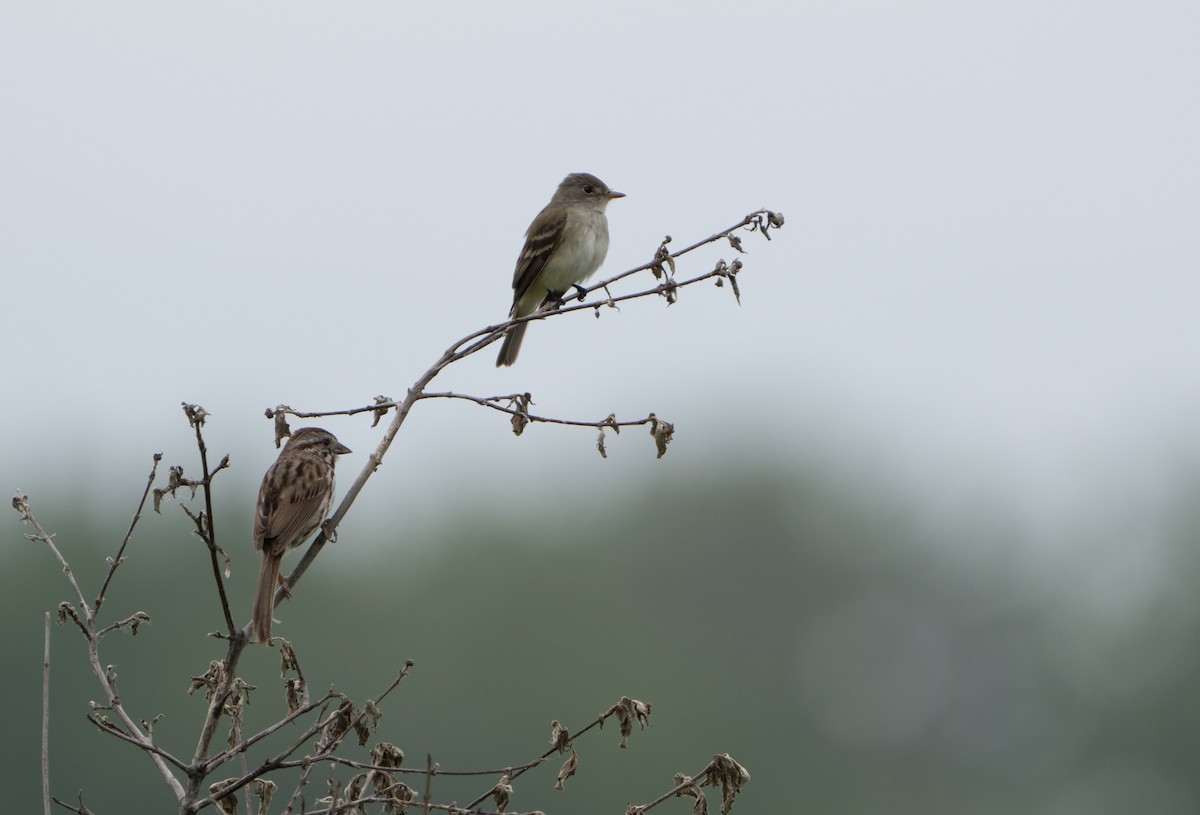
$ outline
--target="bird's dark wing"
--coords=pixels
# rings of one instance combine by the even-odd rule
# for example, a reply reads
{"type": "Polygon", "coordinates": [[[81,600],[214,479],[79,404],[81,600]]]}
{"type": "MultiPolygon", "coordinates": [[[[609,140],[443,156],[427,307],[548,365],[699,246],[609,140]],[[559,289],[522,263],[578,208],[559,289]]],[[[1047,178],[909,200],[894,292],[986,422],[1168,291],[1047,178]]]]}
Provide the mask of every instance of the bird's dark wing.
{"type": "Polygon", "coordinates": [[[560,207],[553,211],[544,210],[534,219],[526,233],[526,240],[514,270],[514,305],[522,299],[539,276],[548,261],[562,241],[567,223],[567,210],[560,207]]]}
{"type": "Polygon", "coordinates": [[[271,471],[284,464],[293,468],[289,478],[277,478],[278,472],[269,472],[262,485],[254,519],[254,544],[257,549],[280,557],[289,547],[299,545],[304,541],[300,538],[310,535],[324,519],[322,515],[329,499],[328,480],[318,461],[301,460],[288,462],[276,462],[271,471]]]}

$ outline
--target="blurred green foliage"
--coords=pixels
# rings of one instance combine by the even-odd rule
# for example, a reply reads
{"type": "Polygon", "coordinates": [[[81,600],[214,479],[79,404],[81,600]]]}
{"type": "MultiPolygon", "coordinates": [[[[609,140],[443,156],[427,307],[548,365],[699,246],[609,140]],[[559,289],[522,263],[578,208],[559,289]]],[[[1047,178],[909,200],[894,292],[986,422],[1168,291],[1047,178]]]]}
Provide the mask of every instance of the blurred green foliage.
{"type": "MultiPolygon", "coordinates": [[[[577,731],[624,694],[653,703],[651,724],[620,751],[615,724],[580,741],[580,769],[563,792],[552,791],[557,762],[517,780],[514,811],[619,812],[669,789],[673,772],[696,772],[715,753],[729,752],[754,775],[734,811],[1048,813],[1195,812],[1200,804],[1197,773],[1200,604],[1196,603],[1198,514],[1183,500],[1160,509],[1151,534],[1133,534],[1100,508],[1071,540],[1033,540],[995,508],[964,512],[954,522],[928,522],[901,491],[811,473],[758,470],[726,463],[682,483],[637,486],[577,514],[547,506],[533,522],[458,513],[426,528],[399,521],[346,528],[279,610],[277,633],[293,641],[315,696],[331,684],[360,702],[379,693],[407,657],[416,668],[387,701],[377,737],[401,745],[413,767],[430,755],[444,770],[498,768],[530,759],[547,747],[552,718],[577,731]]],[[[154,620],[135,637],[115,634],[104,642],[104,660],[115,665],[124,702],[141,719],[164,714],[155,731],[165,749],[190,757],[203,711],[203,699],[185,694],[190,680],[225,650],[207,636],[221,621],[208,559],[176,506],[142,522],[104,608],[110,619],[144,609],[154,620]]],[[[171,798],[143,755],[86,724],[87,702],[98,698],[77,632],[69,624],[52,631],[52,789],[70,801],[78,790],[95,813],[173,811],[171,798]]],[[[10,812],[37,811],[42,614],[69,596],[64,579],[44,547],[21,541],[15,514],[4,524],[4,697],[9,700],[3,758],[10,812]]],[[[94,593],[128,519],[70,517],[35,500],[33,509],[67,555],[86,590],[94,593]]],[[[253,647],[243,659],[242,673],[254,685],[246,732],[275,720],[283,710],[276,651],[253,647]]],[[[217,526],[235,561],[229,585],[239,619],[245,619],[257,566],[227,519],[249,517],[243,506],[217,526]]],[[[496,780],[440,777],[434,797],[464,803],[496,780]]],[[[660,811],[689,812],[685,800],[665,803],[660,811]]],[[[323,773],[311,793],[323,794],[323,773]]]]}

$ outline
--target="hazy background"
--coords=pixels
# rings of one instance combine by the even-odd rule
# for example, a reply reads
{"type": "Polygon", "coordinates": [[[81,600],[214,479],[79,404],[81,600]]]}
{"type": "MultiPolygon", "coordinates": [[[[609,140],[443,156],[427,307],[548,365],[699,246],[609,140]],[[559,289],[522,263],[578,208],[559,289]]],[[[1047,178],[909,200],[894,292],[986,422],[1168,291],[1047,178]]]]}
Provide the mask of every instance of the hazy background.
{"type": "MultiPolygon", "coordinates": [[[[634,784],[637,739],[606,791],[545,801],[559,811],[613,811],[660,793],[671,775],[728,750],[752,769],[746,809],[810,806],[835,811],[1195,812],[1196,602],[1198,343],[1200,9],[1189,3],[702,3],[447,6],[284,4],[5,4],[0,12],[0,268],[4,277],[0,331],[9,364],[0,409],[8,433],[0,484],[27,492],[82,574],[96,576],[118,540],[154,453],[196,470],[181,400],[210,410],[209,448],[233,458],[218,490],[219,530],[248,598],[255,565],[242,541],[258,479],[275,454],[263,408],[336,409],[402,393],[451,341],[506,316],[521,233],[567,171],[591,171],[629,196],[611,205],[608,274],[648,261],[665,233],[688,244],[765,205],[788,216],[772,244],[747,235],[740,309],[726,290],[688,290],[670,310],[655,300],[532,327],[517,367],[498,371],[489,352],[449,370],[433,386],[484,395],[530,390],[541,413],[571,418],[665,416],[679,427],[663,461],[642,432],[609,437],[609,460],[595,455],[594,432],[538,427],[515,439],[502,416],[461,404],[421,404],[302,593],[279,615],[321,680],[371,695],[406,656],[419,660],[410,728],[389,738],[452,765],[497,766],[539,752],[550,718],[585,722],[624,692],[656,702],[647,781],[634,784]],[[490,725],[497,709],[520,715],[529,733],[490,725]]],[[[140,716],[168,708],[217,651],[201,634],[217,626],[204,561],[174,509],[147,521],[112,614],[144,608],[156,618],[146,637],[112,646],[124,677],[156,689],[140,716]]],[[[23,543],[13,514],[4,576],[6,683],[36,710],[41,613],[66,595],[49,555],[23,543]]],[[[57,744],[95,753],[82,686],[56,694],[57,744]]],[[[36,802],[36,725],[10,727],[14,792],[36,802]]],[[[346,483],[379,437],[362,418],[325,422],[357,453],[342,463],[346,483]]],[[[59,681],[82,668],[75,639],[58,630],[59,681]]],[[[54,776],[60,797],[88,784],[65,754],[54,776]]],[[[198,705],[185,701],[171,740],[188,745],[198,705]]],[[[722,245],[681,266],[697,274],[733,251],[722,245]]]]}

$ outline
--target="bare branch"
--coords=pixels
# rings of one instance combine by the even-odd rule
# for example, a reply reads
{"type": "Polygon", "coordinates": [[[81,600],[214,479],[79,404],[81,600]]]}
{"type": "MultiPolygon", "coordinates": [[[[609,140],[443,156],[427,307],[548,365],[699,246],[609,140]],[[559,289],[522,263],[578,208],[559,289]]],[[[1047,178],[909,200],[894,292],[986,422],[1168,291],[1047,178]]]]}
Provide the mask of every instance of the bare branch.
{"type": "MultiPolygon", "coordinates": [[[[325,705],[339,694],[331,690],[323,697],[300,708],[259,732],[241,741],[209,759],[200,768],[206,775],[236,755],[241,754],[254,745],[300,718],[325,705]]],[[[325,724],[319,720],[317,724],[311,726],[302,739],[297,740],[300,746],[310,737],[320,731],[325,724]]],[[[280,755],[285,758],[299,746],[295,746],[280,755]]]]}
{"type": "Polygon", "coordinates": [[[707,804],[700,804],[704,799],[700,786],[720,786],[722,790],[722,800],[721,813],[725,815],[732,807],[736,796],[750,779],[750,774],[746,769],[727,754],[717,755],[699,772],[691,776],[680,774],[675,776],[675,787],[647,804],[631,806],[629,810],[644,813],[672,797],[686,795],[697,798],[698,804],[697,808],[707,812],[707,804]]]}
{"type": "MultiPolygon", "coordinates": [[[[556,720],[552,725],[551,749],[545,751],[536,758],[520,766],[504,769],[511,781],[565,749],[594,727],[603,727],[605,720],[615,715],[622,716],[621,712],[633,709],[632,705],[645,706],[645,716],[649,716],[649,704],[638,702],[625,696],[601,715],[573,735],[569,735],[556,720]]],[[[466,805],[465,809],[471,810],[491,795],[491,788],[466,805]]],[[[441,774],[450,775],[459,773],[442,772],[441,774]]],[[[491,775],[497,771],[491,771],[491,775]]]]}
{"type": "Polygon", "coordinates": [[[82,792],[80,792],[78,798],[78,806],[72,805],[59,799],[56,797],[52,797],[53,802],[66,809],[79,815],[96,815],[82,802],[82,792]]]}
{"type": "Polygon", "coordinates": [[[153,457],[153,463],[151,471],[148,477],[146,487],[139,502],[129,527],[115,557],[109,560],[109,568],[95,600],[95,608],[98,612],[102,605],[109,585],[117,569],[123,561],[125,550],[139,521],[156,477],[157,468],[162,458],[162,453],[155,453],[153,457]]]}
{"type": "Polygon", "coordinates": [[[13,500],[13,506],[21,516],[22,520],[34,527],[36,534],[26,536],[33,540],[39,540],[46,544],[61,564],[75,593],[82,612],[82,620],[77,612],[66,603],[60,604],[60,619],[67,615],[73,618],[84,634],[87,644],[89,663],[107,701],[107,708],[112,710],[120,720],[129,734],[134,734],[132,740],[147,753],[178,800],[183,801],[184,789],[151,739],[139,731],[136,724],[123,707],[115,688],[115,678],[101,662],[99,657],[95,613],[87,604],[69,565],[55,544],[53,536],[46,532],[33,514],[26,495],[18,493],[13,500]]]}
{"type": "Polygon", "coordinates": [[[196,811],[240,789],[269,772],[283,768],[305,766],[321,761],[328,761],[345,734],[359,729],[366,716],[380,715],[376,705],[389,695],[408,674],[414,664],[412,660],[406,660],[404,666],[376,700],[369,700],[355,716],[349,717],[343,722],[337,722],[349,700],[332,689],[323,700],[308,706],[305,710],[289,716],[246,741],[233,746],[226,752],[205,763],[202,768],[205,775],[233,754],[243,753],[248,747],[304,714],[336,697],[343,697],[342,707],[327,716],[322,715],[289,745],[240,778],[230,780],[208,796],[197,801],[193,807],[196,811]],[[333,737],[313,756],[308,756],[298,762],[290,762],[286,759],[318,733],[325,731],[336,724],[337,730],[333,737]]]}
{"type": "Polygon", "coordinates": [[[211,486],[212,480],[216,473],[228,466],[229,460],[226,455],[216,469],[210,472],[207,457],[207,447],[203,438],[202,429],[208,414],[201,406],[183,402],[183,409],[194,432],[200,457],[203,476],[201,486],[205,504],[206,523],[201,531],[201,536],[209,550],[213,574],[217,587],[228,632],[234,637],[239,630],[233,620],[218,558],[219,548],[217,544],[211,486]]]}
{"type": "MultiPolygon", "coordinates": [[[[506,407],[503,402],[516,403],[529,398],[529,394],[516,394],[505,396],[479,397],[473,395],[450,392],[422,393],[418,399],[452,399],[468,401],[515,417],[519,417],[528,423],[544,423],[564,426],[585,427],[598,429],[611,428],[619,432],[620,428],[648,425],[658,421],[653,414],[639,420],[617,421],[614,413],[601,420],[592,421],[559,419],[531,414],[520,408],[506,407]]],[[[532,401],[524,401],[524,405],[532,404],[532,401]]]]}
{"type": "MultiPolygon", "coordinates": [[[[140,738],[132,735],[106,719],[91,713],[86,718],[103,732],[129,743],[172,764],[180,770],[185,772],[189,769],[184,762],[151,742],[145,737],[140,738]]],[[[140,736],[143,735],[134,727],[134,731],[140,736]]],[[[111,705],[105,709],[113,709],[111,705]]]]}
{"type": "Polygon", "coordinates": [[[112,631],[127,627],[129,628],[132,636],[136,636],[141,623],[150,622],[151,620],[150,616],[144,612],[139,611],[126,618],[112,623],[103,629],[99,630],[96,634],[96,638],[99,639],[112,631]]]}
{"type": "MultiPolygon", "coordinates": [[[[349,414],[375,410],[377,422],[380,410],[394,408],[396,412],[377,447],[372,453],[338,506],[287,578],[289,588],[294,587],[321,550],[351,507],[367,481],[382,464],[387,451],[416,401],[424,397],[426,387],[450,364],[479,351],[497,340],[510,328],[518,323],[558,316],[585,309],[593,309],[598,315],[600,308],[629,300],[656,295],[671,296],[678,289],[713,278],[728,278],[728,269],[719,265],[716,269],[683,282],[675,282],[673,275],[659,285],[641,292],[608,299],[596,304],[578,304],[507,321],[475,331],[450,345],[432,366],[422,374],[399,403],[379,396],[374,406],[341,411],[327,412],[319,415],[349,414]]],[[[657,253],[654,260],[581,290],[578,299],[634,274],[667,264],[673,266],[674,260],[703,246],[721,240],[737,230],[761,231],[766,237],[768,228],[782,226],[782,215],[763,209],[751,213],[735,224],[676,252],[665,254],[657,253]]],[[[673,426],[663,422],[662,432],[655,432],[660,457],[665,451],[673,426]]],[[[302,415],[283,405],[266,413],[278,423],[287,412],[302,415]]],[[[280,588],[274,600],[279,604],[289,596],[280,588]]],[[[249,622],[241,634],[248,636],[249,622]]]]}
{"type": "MultiPolygon", "coordinates": [[[[13,508],[19,513],[22,521],[31,525],[35,530],[35,534],[27,534],[26,539],[43,542],[58,561],[76,596],[76,600],[83,612],[85,620],[91,618],[92,612],[86,601],[69,564],[56,546],[52,535],[46,532],[33,514],[27,496],[19,492],[14,497],[12,501],[13,508]]],[[[88,631],[84,626],[85,633],[88,631]]]]}
{"type": "Polygon", "coordinates": [[[42,694],[43,698],[41,759],[42,776],[43,810],[44,815],[50,815],[49,760],[49,704],[50,646],[50,635],[51,625],[49,611],[44,614],[44,654],[42,694]]]}
{"type": "Polygon", "coordinates": [[[623,272],[586,288],[580,288],[580,293],[568,299],[557,309],[538,311],[528,316],[510,320],[473,332],[449,347],[454,359],[464,358],[477,352],[499,339],[508,329],[517,324],[554,317],[592,308],[598,317],[601,306],[615,307],[622,302],[657,295],[665,297],[669,304],[674,302],[677,290],[716,277],[727,277],[724,272],[715,270],[682,282],[674,280],[674,260],[708,244],[725,239],[737,230],[760,231],[767,237],[767,228],[783,226],[783,215],[763,209],[750,214],[734,225],[673,253],[666,253],[665,247],[670,241],[670,235],[665,239],[650,262],[623,272]],[[615,283],[640,272],[650,270],[663,281],[653,288],[616,297],[611,296],[594,304],[581,303],[588,294],[603,289],[607,292],[608,288],[615,283]],[[581,301],[575,305],[565,305],[573,300],[581,301]],[[670,274],[665,274],[665,267],[672,269],[670,274]]]}
{"type": "Polygon", "coordinates": [[[398,407],[398,403],[386,396],[380,395],[375,397],[375,402],[371,405],[341,410],[319,411],[302,411],[296,410],[286,405],[279,405],[274,408],[268,408],[265,412],[266,418],[278,421],[280,416],[292,415],[298,418],[319,418],[333,416],[351,416],[366,412],[375,413],[375,421],[372,426],[376,425],[380,419],[391,409],[398,407]]]}

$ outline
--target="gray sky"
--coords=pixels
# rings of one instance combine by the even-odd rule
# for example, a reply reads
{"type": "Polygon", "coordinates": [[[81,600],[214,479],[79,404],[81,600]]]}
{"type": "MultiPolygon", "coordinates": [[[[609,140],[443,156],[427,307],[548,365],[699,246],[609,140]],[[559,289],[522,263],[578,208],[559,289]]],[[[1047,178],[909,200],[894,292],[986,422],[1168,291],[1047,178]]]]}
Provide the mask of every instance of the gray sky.
{"type": "MultiPolygon", "coordinates": [[[[591,171],[628,196],[609,207],[613,243],[603,275],[646,262],[665,233],[682,245],[731,224],[761,205],[784,212],[788,224],[770,246],[749,235],[740,309],[725,290],[695,289],[669,310],[649,299],[612,314],[533,325],[516,368],[496,371],[491,351],[456,367],[434,386],[485,395],[531,390],[540,412],[571,418],[666,416],[680,426],[669,456],[658,463],[642,434],[610,440],[608,462],[595,455],[592,432],[535,428],[516,440],[502,417],[462,405],[421,405],[364,501],[421,513],[465,487],[497,505],[537,496],[586,500],[636,476],[682,477],[749,437],[784,459],[822,449],[846,457],[848,469],[884,469],[930,496],[1000,486],[1029,514],[1067,511],[1108,492],[1153,492],[1180,455],[1192,455],[1199,392],[1200,112],[1200,7],[1193,3],[1008,2],[614,3],[595,4],[8,3],[0,13],[0,102],[5,112],[0,159],[0,267],[4,271],[2,336],[9,363],[0,408],[9,436],[0,483],[55,501],[85,478],[93,498],[135,494],[154,450],[189,465],[194,459],[178,402],[197,401],[212,411],[211,447],[232,453],[238,479],[255,482],[275,454],[262,410],[281,401],[306,410],[359,406],[379,392],[398,397],[452,340],[506,316],[521,233],[566,172],[591,171]]],[[[357,419],[326,423],[364,454],[378,436],[357,419]]],[[[725,245],[680,268],[692,274],[733,253],[725,245]]]]}

